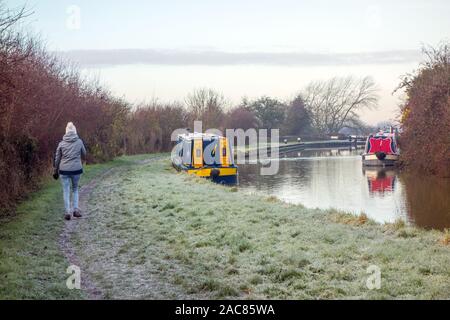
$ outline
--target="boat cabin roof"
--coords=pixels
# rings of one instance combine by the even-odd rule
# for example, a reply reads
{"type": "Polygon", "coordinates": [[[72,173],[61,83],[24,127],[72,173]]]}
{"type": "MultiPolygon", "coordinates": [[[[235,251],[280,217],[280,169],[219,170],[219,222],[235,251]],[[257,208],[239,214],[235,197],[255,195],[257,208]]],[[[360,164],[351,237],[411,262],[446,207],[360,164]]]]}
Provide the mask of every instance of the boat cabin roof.
{"type": "Polygon", "coordinates": [[[204,133],[199,133],[196,132],[192,133],[182,134],[178,135],[178,139],[181,140],[192,140],[201,138],[206,141],[216,140],[222,137],[222,136],[216,134],[204,133]]]}
{"type": "Polygon", "coordinates": [[[369,137],[382,138],[394,137],[395,135],[394,133],[382,131],[378,131],[380,132],[374,133],[369,135],[369,137]]]}

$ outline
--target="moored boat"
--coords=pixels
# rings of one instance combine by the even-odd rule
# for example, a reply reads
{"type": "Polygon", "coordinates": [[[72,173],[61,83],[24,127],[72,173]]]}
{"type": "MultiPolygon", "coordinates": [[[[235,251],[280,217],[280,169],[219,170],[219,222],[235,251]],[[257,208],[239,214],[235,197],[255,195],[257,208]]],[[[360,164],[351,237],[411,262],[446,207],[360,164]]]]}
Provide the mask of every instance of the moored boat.
{"type": "Polygon", "coordinates": [[[396,136],[392,129],[390,132],[381,131],[376,134],[372,134],[368,136],[365,147],[365,151],[362,155],[362,162],[364,166],[376,166],[381,167],[392,166],[396,165],[399,159],[399,151],[396,140],[396,136]]]}
{"type": "Polygon", "coordinates": [[[210,179],[215,182],[223,184],[236,184],[238,173],[237,167],[234,163],[234,158],[232,154],[232,149],[227,138],[216,134],[191,133],[178,135],[177,144],[172,155],[172,164],[176,169],[185,171],[189,174],[194,174],[198,176],[210,179]]]}

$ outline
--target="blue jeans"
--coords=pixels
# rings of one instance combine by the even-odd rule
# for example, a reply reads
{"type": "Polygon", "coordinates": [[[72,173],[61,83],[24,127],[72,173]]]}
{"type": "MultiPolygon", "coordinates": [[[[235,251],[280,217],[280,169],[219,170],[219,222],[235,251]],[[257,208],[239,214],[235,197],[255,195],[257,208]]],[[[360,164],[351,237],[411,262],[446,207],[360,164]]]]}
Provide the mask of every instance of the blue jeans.
{"type": "Polygon", "coordinates": [[[66,214],[71,212],[70,197],[71,199],[71,187],[72,185],[73,201],[73,210],[78,209],[79,196],[78,187],[81,174],[77,175],[60,175],[62,185],[63,189],[63,196],[64,200],[65,210],[66,214]]]}

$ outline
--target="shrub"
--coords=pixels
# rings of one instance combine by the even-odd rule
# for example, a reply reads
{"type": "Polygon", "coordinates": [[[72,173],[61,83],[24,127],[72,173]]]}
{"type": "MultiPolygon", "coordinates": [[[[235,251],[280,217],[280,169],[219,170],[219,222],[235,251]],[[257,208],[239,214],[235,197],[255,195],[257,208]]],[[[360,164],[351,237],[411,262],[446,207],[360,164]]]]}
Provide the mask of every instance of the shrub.
{"type": "Polygon", "coordinates": [[[415,74],[408,75],[400,85],[406,91],[407,99],[405,104],[401,107],[402,115],[401,121],[403,130],[400,141],[400,145],[402,152],[402,159],[405,165],[419,171],[446,177],[450,177],[450,75],[450,44],[443,44],[436,48],[423,48],[426,59],[415,74]]]}

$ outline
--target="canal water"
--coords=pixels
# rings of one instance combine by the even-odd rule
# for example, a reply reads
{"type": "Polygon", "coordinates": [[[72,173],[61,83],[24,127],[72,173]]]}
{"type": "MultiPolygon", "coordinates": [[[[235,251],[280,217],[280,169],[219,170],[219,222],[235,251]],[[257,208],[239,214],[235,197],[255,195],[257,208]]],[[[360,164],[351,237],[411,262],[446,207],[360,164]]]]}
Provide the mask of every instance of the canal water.
{"type": "Polygon", "coordinates": [[[439,229],[450,228],[450,179],[443,179],[425,176],[413,176],[392,168],[363,168],[361,161],[361,150],[337,149],[316,149],[299,151],[280,156],[278,174],[269,176],[260,175],[260,164],[239,164],[239,186],[246,191],[261,193],[265,195],[273,195],[287,202],[303,205],[310,208],[334,208],[357,214],[363,212],[376,221],[381,222],[392,222],[399,218],[403,219],[409,223],[428,229],[439,229]]]}

